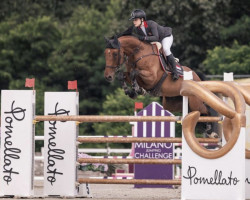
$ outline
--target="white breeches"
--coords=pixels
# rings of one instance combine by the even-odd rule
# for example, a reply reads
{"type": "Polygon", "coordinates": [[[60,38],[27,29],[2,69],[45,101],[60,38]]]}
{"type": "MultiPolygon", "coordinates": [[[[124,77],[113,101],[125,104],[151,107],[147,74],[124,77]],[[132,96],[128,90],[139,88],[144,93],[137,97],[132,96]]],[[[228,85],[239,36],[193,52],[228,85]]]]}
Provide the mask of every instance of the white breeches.
{"type": "Polygon", "coordinates": [[[172,54],[170,49],[172,45],[173,41],[173,35],[172,35],[168,37],[166,37],[164,38],[161,43],[162,43],[164,54],[165,52],[165,56],[170,56],[168,55],[172,54]]]}

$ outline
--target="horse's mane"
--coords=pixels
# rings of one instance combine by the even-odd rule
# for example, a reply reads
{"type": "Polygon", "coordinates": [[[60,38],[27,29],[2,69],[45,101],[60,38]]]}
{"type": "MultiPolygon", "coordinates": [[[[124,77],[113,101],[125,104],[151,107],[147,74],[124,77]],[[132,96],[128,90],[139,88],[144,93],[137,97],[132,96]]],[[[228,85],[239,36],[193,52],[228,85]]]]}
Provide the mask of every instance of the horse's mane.
{"type": "Polygon", "coordinates": [[[110,39],[114,39],[115,37],[119,38],[125,36],[131,36],[138,39],[137,36],[132,33],[133,29],[133,26],[130,26],[128,29],[122,32],[116,34],[111,37],[110,38],[110,39]]]}
{"type": "Polygon", "coordinates": [[[134,26],[130,26],[128,29],[118,34],[117,35],[118,38],[124,36],[131,36],[132,35],[133,27],[134,26]]]}
{"type": "MultiPolygon", "coordinates": [[[[138,37],[138,35],[134,34],[133,31],[133,26],[131,26],[126,30],[124,31],[114,35],[108,39],[111,41],[107,43],[106,48],[117,48],[113,46],[116,46],[118,46],[116,44],[114,45],[113,42],[116,38],[117,39],[123,37],[130,37],[128,38],[139,40],[138,37]]],[[[142,42],[146,45],[150,45],[150,44],[146,42],[142,42]]]]}

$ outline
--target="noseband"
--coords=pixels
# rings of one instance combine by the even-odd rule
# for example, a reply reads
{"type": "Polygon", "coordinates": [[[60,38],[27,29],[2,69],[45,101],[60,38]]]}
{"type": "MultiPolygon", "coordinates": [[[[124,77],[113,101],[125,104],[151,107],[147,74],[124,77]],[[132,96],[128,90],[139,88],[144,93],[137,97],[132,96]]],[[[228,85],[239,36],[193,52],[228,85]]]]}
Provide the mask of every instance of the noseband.
{"type": "Polygon", "coordinates": [[[114,69],[117,71],[119,68],[126,60],[125,59],[123,63],[119,63],[121,62],[121,57],[120,53],[121,51],[119,46],[118,51],[118,56],[117,65],[113,66],[107,65],[104,67],[114,69]]]}

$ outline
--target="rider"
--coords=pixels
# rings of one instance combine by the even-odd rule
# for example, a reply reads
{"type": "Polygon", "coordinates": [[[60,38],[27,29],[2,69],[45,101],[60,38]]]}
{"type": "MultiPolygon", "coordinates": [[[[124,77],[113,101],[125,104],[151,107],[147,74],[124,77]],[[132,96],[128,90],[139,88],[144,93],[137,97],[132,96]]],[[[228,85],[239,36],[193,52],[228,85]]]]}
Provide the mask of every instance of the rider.
{"type": "Polygon", "coordinates": [[[151,20],[146,20],[146,14],[143,10],[137,9],[135,9],[131,14],[131,18],[128,20],[133,20],[133,22],[134,26],[132,31],[134,31],[138,35],[138,39],[142,41],[153,42],[161,42],[162,46],[163,46],[163,50],[172,69],[172,79],[176,81],[179,77],[177,73],[176,67],[176,63],[173,55],[170,50],[171,46],[173,42],[172,28],[168,27],[164,27],[159,25],[155,22],[151,20]]]}

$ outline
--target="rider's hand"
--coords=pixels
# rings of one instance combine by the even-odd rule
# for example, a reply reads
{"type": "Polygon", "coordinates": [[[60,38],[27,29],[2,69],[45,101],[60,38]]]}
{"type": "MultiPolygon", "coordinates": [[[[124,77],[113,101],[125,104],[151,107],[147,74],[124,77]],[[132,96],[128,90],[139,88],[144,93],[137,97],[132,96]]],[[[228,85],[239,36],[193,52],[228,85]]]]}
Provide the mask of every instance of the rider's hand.
{"type": "Polygon", "coordinates": [[[143,36],[139,35],[138,38],[139,40],[144,41],[145,40],[145,36],[143,36]]]}

